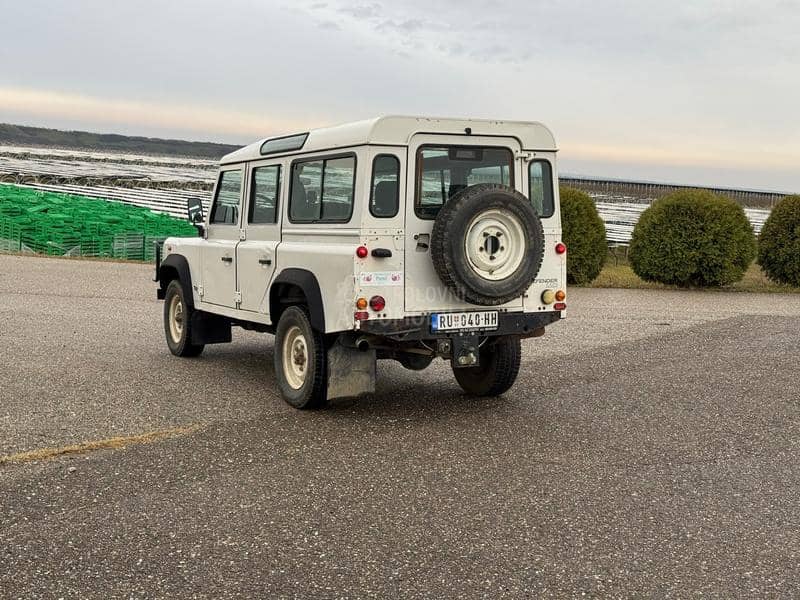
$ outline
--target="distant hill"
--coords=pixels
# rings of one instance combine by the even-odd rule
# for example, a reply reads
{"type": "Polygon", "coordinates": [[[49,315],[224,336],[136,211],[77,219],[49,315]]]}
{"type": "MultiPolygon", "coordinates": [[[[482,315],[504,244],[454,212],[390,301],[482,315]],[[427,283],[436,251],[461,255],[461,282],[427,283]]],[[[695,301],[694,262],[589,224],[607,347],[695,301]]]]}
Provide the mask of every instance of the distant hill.
{"type": "Polygon", "coordinates": [[[216,159],[239,148],[239,146],[207,142],[195,142],[180,140],[152,138],[114,134],[101,134],[78,131],[67,131],[0,123],[0,144],[52,147],[86,150],[107,151],[216,159]]]}

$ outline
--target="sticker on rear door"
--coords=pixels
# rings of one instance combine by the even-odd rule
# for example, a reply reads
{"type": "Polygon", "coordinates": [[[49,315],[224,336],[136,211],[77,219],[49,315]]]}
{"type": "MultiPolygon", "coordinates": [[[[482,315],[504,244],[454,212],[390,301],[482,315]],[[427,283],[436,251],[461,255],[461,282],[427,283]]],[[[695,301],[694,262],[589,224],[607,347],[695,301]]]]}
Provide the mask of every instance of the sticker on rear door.
{"type": "Polygon", "coordinates": [[[362,287],[369,286],[399,286],[403,285],[403,273],[399,271],[397,272],[363,272],[359,274],[359,282],[362,287]]]}

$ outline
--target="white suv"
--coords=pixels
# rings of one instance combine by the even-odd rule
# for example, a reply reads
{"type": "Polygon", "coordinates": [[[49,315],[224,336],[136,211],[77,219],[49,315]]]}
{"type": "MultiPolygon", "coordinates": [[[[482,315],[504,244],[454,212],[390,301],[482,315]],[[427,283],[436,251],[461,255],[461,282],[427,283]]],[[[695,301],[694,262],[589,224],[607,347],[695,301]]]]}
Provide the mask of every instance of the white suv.
{"type": "Polygon", "coordinates": [[[155,260],[159,299],[165,299],[164,322],[167,344],[175,356],[198,356],[205,344],[231,342],[231,325],[275,334],[274,366],[278,385],[285,400],[296,408],[318,407],[331,398],[374,392],[377,358],[392,358],[413,371],[426,368],[436,356],[450,360],[458,384],[471,395],[499,395],[513,386],[521,363],[521,338],[543,335],[545,326],[565,316],[566,248],[561,241],[555,143],[552,133],[541,123],[402,117],[385,117],[261,141],[224,156],[208,216],[194,218],[203,237],[167,239],[155,260]]]}

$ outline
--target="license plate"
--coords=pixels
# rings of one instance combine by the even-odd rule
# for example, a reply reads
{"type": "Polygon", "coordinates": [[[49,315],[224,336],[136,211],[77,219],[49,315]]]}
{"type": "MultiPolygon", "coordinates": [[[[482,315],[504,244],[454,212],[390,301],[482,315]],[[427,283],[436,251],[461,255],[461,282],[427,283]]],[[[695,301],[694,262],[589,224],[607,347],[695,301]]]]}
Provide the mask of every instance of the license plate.
{"type": "Polygon", "coordinates": [[[431,327],[432,331],[448,331],[455,330],[459,331],[472,330],[492,330],[498,328],[498,311],[482,311],[478,312],[440,313],[431,315],[431,327]]]}

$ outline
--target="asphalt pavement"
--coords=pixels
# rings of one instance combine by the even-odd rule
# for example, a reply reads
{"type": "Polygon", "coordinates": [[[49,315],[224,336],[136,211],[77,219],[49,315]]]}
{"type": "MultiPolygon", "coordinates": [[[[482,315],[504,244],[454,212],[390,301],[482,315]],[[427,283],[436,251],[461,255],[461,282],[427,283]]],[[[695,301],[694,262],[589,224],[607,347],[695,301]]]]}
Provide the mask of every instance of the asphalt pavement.
{"type": "Polygon", "coordinates": [[[441,360],[422,372],[411,372],[392,362],[381,363],[376,394],[337,402],[322,412],[297,412],[281,401],[272,375],[272,336],[234,330],[234,344],[208,347],[199,359],[177,359],[167,352],[149,265],[0,256],[0,456],[181,428],[182,433],[122,448],[0,465],[0,598],[312,598],[687,597],[796,597],[800,592],[800,462],[798,458],[800,423],[800,295],[570,289],[568,319],[549,328],[546,337],[524,342],[524,366],[514,389],[497,399],[465,398],[441,360]]]}

